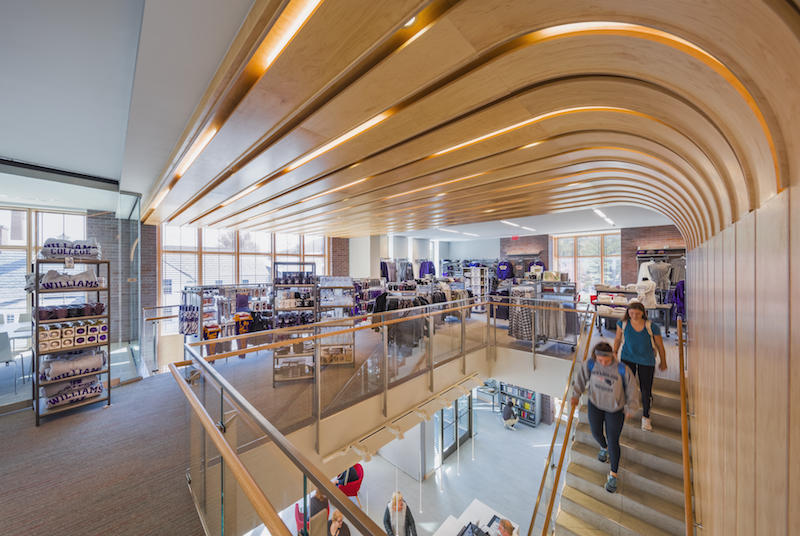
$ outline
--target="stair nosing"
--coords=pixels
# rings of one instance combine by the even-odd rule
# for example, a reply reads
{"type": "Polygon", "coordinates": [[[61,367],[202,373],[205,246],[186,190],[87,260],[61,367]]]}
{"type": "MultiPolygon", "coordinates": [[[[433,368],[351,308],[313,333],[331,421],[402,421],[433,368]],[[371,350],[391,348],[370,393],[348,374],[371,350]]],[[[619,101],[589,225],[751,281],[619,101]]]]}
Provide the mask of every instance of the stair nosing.
{"type": "Polygon", "coordinates": [[[607,516],[608,505],[570,486],[565,486],[562,492],[562,502],[565,497],[570,501],[589,511],[593,514],[603,517],[612,523],[632,532],[638,532],[627,525],[623,520],[626,516],[637,520],[652,529],[648,531],[647,535],[655,535],[672,536],[671,534],[654,525],[652,525],[643,520],[630,515],[615,508],[612,510],[620,514],[620,520],[615,520],[607,516]],[[601,508],[586,506],[587,501],[590,504],[597,503],[601,508]],[[585,498],[580,502],[576,499],[585,498]],[[577,493],[578,497],[572,495],[577,493]]]}

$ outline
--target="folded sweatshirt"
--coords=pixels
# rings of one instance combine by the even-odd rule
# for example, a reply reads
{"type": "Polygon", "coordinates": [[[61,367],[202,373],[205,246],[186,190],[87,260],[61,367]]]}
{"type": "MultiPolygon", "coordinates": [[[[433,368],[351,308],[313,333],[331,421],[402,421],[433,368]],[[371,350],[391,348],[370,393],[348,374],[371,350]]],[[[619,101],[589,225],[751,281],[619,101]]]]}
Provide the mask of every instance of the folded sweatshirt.
{"type": "Polygon", "coordinates": [[[100,259],[100,248],[97,244],[94,238],[86,240],[71,241],[51,238],[46,240],[41,252],[45,258],[79,257],[83,258],[100,259]]]}
{"type": "Polygon", "coordinates": [[[624,379],[620,374],[620,361],[614,358],[609,366],[602,366],[598,360],[590,358],[583,363],[572,384],[572,397],[578,398],[587,387],[589,400],[596,408],[609,412],[617,412],[622,410],[627,406],[628,412],[633,413],[639,409],[640,401],[639,387],[636,378],[628,366],[623,364],[625,375],[624,379]],[[588,364],[594,362],[591,373],[588,364]]]}
{"type": "Polygon", "coordinates": [[[69,356],[61,356],[55,359],[43,361],[40,373],[40,378],[45,381],[50,381],[64,379],[78,375],[101,371],[105,363],[105,352],[98,353],[86,353],[69,356]]]}
{"type": "Polygon", "coordinates": [[[104,389],[102,382],[97,382],[90,386],[64,392],[46,399],[46,408],[51,408],[76,402],[92,397],[98,396],[102,394],[104,389]]]}
{"type": "Polygon", "coordinates": [[[62,274],[54,270],[48,271],[41,280],[40,284],[40,288],[44,290],[51,290],[60,289],[75,290],[85,288],[98,288],[99,284],[95,272],[90,268],[85,271],[74,275],[62,274]]]}
{"type": "Polygon", "coordinates": [[[98,382],[99,380],[97,375],[91,375],[72,380],[67,380],[57,383],[44,385],[39,388],[41,397],[48,398],[70,391],[83,388],[89,387],[98,382]]]}

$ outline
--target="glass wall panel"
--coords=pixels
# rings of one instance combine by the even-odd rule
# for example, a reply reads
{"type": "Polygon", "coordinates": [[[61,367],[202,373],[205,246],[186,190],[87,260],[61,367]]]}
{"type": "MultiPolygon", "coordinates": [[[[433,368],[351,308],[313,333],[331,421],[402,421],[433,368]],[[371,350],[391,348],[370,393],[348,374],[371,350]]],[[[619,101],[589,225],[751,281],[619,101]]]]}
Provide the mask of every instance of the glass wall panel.
{"type": "Polygon", "coordinates": [[[272,253],[272,234],[267,232],[257,231],[240,231],[239,243],[240,252],[245,253],[272,253]]]}
{"type": "Polygon", "coordinates": [[[300,235],[286,234],[275,234],[275,252],[278,254],[291,254],[300,255],[300,235]]]}
{"type": "Polygon", "coordinates": [[[236,231],[232,230],[204,228],[202,232],[203,240],[203,252],[236,252],[236,231]]]}
{"type": "Polygon", "coordinates": [[[162,226],[163,234],[162,250],[179,251],[196,251],[198,246],[198,229],[190,227],[162,226]]]}
{"type": "Polygon", "coordinates": [[[621,255],[621,236],[618,234],[613,234],[611,235],[604,235],[604,249],[603,254],[607,256],[612,255],[621,255]]]}
{"type": "Polygon", "coordinates": [[[321,236],[310,236],[306,235],[308,236],[304,236],[304,255],[325,255],[325,237],[321,236]]]}
{"type": "Polygon", "coordinates": [[[270,283],[272,280],[272,261],[271,256],[261,255],[240,255],[240,284],[270,283]]]}
{"type": "Polygon", "coordinates": [[[557,257],[570,257],[574,256],[574,238],[558,238],[557,241],[557,257]]]}
{"type": "Polygon", "coordinates": [[[204,285],[221,285],[236,284],[235,267],[235,255],[203,255],[203,276],[202,280],[204,285]]]}
{"type": "Polygon", "coordinates": [[[607,285],[621,285],[621,258],[618,256],[607,257],[604,257],[604,283],[607,285]]]}
{"type": "Polygon", "coordinates": [[[28,233],[27,224],[27,211],[19,210],[12,210],[0,209],[0,246],[26,246],[28,242],[27,237],[28,233]]]}
{"type": "Polygon", "coordinates": [[[600,235],[596,236],[583,236],[577,237],[577,256],[596,256],[601,254],[600,235]]]}

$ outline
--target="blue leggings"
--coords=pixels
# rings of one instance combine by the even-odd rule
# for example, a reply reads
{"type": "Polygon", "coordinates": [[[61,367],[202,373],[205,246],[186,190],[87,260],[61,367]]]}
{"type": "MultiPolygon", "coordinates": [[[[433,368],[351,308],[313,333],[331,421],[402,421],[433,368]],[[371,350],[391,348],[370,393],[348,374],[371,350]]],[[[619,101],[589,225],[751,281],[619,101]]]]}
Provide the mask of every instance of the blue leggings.
{"type": "Polygon", "coordinates": [[[619,440],[624,424],[624,414],[623,410],[616,412],[607,412],[597,408],[589,400],[588,405],[588,415],[591,431],[594,438],[602,448],[607,448],[609,455],[611,467],[611,471],[615,473],[618,471],[621,448],[620,450],[619,440]],[[602,427],[605,422],[605,435],[602,427]]]}

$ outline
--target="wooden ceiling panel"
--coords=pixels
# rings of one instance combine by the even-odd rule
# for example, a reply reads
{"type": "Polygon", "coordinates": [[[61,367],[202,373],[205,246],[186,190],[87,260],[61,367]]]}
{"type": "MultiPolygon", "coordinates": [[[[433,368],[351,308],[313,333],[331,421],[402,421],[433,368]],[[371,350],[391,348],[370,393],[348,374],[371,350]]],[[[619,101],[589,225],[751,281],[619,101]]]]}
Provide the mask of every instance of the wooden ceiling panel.
{"type": "Polygon", "coordinates": [[[355,0],[325,1],[222,125],[213,140],[146,221],[256,229],[323,232],[331,236],[350,236],[497,219],[494,209],[504,214],[530,215],[611,202],[639,203],[667,213],[695,243],[701,243],[774,194],[786,179],[789,147],[800,147],[800,128],[790,127],[772,110],[800,103],[800,97],[766,81],[782,80],[777,68],[760,66],[745,42],[771,52],[777,43],[800,52],[796,36],[780,24],[774,34],[742,35],[739,43],[727,35],[745,13],[751,12],[756,26],[777,23],[774,11],[739,0],[714,0],[704,5],[678,0],[685,13],[654,1],[605,0],[600,3],[490,0],[378,1],[365,5],[355,0]],[[410,14],[427,6],[431,14],[409,30],[398,31],[410,14]],[[709,12],[717,17],[700,20],[694,14],[709,12]]]}

